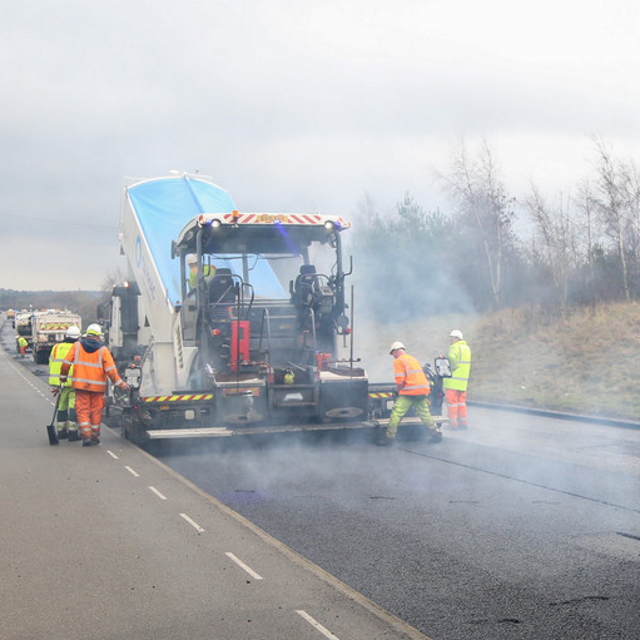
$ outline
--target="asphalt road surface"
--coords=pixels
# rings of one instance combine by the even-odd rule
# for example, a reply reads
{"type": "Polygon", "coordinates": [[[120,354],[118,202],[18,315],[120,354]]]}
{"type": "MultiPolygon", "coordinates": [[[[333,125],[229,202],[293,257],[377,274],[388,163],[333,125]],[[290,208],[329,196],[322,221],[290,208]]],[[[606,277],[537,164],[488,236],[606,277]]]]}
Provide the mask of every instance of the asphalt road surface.
{"type": "Polygon", "coordinates": [[[165,463],[299,553],[428,636],[438,640],[485,640],[640,639],[640,431],[472,408],[470,429],[465,432],[446,431],[442,444],[405,441],[390,449],[376,447],[367,439],[281,437],[272,440],[201,443],[195,448],[174,447],[162,456],[165,463]]]}
{"type": "Polygon", "coordinates": [[[425,640],[424,636],[319,569],[105,427],[101,446],[89,447],[63,440],[58,446],[49,446],[44,427],[51,421],[53,405],[47,384],[30,364],[16,359],[12,342],[3,340],[4,349],[0,348],[0,499],[2,514],[0,521],[0,639],[7,640],[331,640],[425,640]]]}
{"type": "Polygon", "coordinates": [[[4,436],[0,449],[0,502],[3,506],[3,585],[0,589],[3,638],[221,638],[368,638],[418,637],[413,627],[434,640],[587,640],[640,639],[640,430],[471,408],[469,431],[447,432],[439,445],[404,439],[391,449],[374,447],[368,438],[352,433],[348,438],[287,435],[276,438],[222,439],[167,447],[158,458],[181,474],[175,475],[109,431],[102,447],[75,451],[68,442],[52,450],[42,440],[51,405],[33,363],[17,363],[12,355],[0,358],[0,397],[4,436]],[[242,569],[227,553],[248,561],[251,570],[270,575],[269,588],[242,569]],[[185,514],[206,531],[200,532],[181,516],[185,514]],[[296,562],[280,564],[281,557],[309,559],[296,562]],[[288,573],[303,563],[303,577],[288,573]],[[307,582],[308,570],[323,584],[307,582]],[[62,525],[60,516],[71,518],[72,526],[62,525]],[[306,611],[319,628],[296,611],[306,611]],[[151,487],[170,497],[161,501],[151,487]],[[13,375],[25,364],[24,377],[13,375]],[[226,512],[209,494],[232,510],[226,512]],[[181,481],[187,477],[199,490],[181,481]],[[392,614],[388,619],[376,606],[392,614]]]}

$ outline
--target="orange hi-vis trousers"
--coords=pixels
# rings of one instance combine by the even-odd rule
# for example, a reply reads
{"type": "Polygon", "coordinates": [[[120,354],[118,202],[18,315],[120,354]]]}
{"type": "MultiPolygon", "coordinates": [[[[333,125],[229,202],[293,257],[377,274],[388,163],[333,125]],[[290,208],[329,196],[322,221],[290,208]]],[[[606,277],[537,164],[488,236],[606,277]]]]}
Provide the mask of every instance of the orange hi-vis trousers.
{"type": "Polygon", "coordinates": [[[450,428],[467,427],[467,416],[466,395],[466,391],[462,391],[453,389],[445,389],[446,396],[447,410],[450,428]]]}
{"type": "Polygon", "coordinates": [[[76,389],[76,398],[75,407],[79,428],[79,434],[82,439],[87,439],[100,436],[100,426],[105,402],[103,393],[76,389]]]}

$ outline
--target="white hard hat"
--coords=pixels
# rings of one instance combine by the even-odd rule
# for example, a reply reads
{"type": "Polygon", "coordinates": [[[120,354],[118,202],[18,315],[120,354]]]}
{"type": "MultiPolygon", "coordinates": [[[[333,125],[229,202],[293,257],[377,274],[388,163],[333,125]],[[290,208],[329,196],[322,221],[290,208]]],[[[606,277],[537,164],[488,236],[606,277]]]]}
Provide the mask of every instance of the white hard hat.
{"type": "Polygon", "coordinates": [[[391,345],[390,350],[390,354],[394,351],[399,349],[403,349],[404,351],[405,347],[402,342],[396,341],[391,345]]]}
{"type": "Polygon", "coordinates": [[[186,256],[186,260],[187,264],[194,264],[198,262],[197,254],[189,254],[186,256]]]}
{"type": "Polygon", "coordinates": [[[452,330],[450,334],[449,333],[450,337],[453,337],[459,340],[463,340],[463,335],[461,331],[456,329],[454,330],[452,330]]]}
{"type": "Polygon", "coordinates": [[[79,327],[75,326],[71,326],[67,329],[65,334],[67,338],[77,339],[80,337],[81,333],[79,327]]]}
{"type": "Polygon", "coordinates": [[[103,334],[102,329],[100,325],[96,323],[92,323],[87,327],[86,331],[86,335],[94,335],[100,337],[102,337],[103,334]]]}

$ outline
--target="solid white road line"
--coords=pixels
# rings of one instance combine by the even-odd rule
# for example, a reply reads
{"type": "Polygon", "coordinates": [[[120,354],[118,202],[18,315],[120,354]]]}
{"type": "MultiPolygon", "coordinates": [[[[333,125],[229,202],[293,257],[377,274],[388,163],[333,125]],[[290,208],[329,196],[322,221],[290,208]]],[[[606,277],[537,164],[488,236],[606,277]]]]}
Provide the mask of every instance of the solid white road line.
{"type": "Polygon", "coordinates": [[[295,610],[299,615],[315,628],[323,635],[327,638],[331,640],[339,640],[339,638],[332,633],[327,629],[319,623],[304,610],[295,610]]]}
{"type": "Polygon", "coordinates": [[[190,518],[187,514],[181,512],[180,516],[190,524],[199,532],[203,532],[206,530],[203,528],[190,518]]]}
{"type": "Polygon", "coordinates": [[[42,392],[24,373],[25,370],[24,367],[18,366],[16,362],[9,358],[8,352],[2,350],[2,354],[7,361],[9,365],[17,374],[21,378],[44,399],[49,400],[52,406],[55,406],[55,400],[51,400],[50,396],[42,392]]]}
{"type": "Polygon", "coordinates": [[[256,580],[261,580],[264,578],[257,573],[239,559],[231,552],[226,552],[226,555],[237,564],[256,580]]]}
{"type": "Polygon", "coordinates": [[[148,488],[156,495],[162,500],[167,500],[167,497],[165,496],[153,486],[149,486],[148,488]]]}

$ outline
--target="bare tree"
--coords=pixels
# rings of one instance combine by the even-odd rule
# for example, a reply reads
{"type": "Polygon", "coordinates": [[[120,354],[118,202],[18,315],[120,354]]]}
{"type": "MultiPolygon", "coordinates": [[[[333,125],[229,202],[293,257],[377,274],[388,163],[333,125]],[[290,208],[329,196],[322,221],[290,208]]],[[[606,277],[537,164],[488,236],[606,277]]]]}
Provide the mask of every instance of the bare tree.
{"type": "Polygon", "coordinates": [[[592,186],[588,179],[584,179],[578,186],[577,196],[574,200],[577,210],[582,213],[581,222],[584,223],[578,225],[577,239],[581,248],[581,252],[584,256],[584,262],[588,265],[589,281],[592,282],[594,277],[593,250],[597,235],[595,224],[596,224],[595,215],[596,201],[592,186]]]}
{"type": "Polygon", "coordinates": [[[504,186],[500,180],[493,152],[487,142],[483,141],[480,151],[476,159],[470,158],[463,143],[454,151],[454,159],[450,176],[436,175],[443,181],[457,206],[460,221],[473,227],[477,233],[473,237],[480,243],[494,306],[498,309],[501,305],[501,297],[505,249],[513,240],[514,199],[507,196],[504,186]]]}
{"type": "Polygon", "coordinates": [[[626,163],[615,159],[610,149],[600,139],[594,139],[597,154],[596,167],[597,175],[596,184],[597,194],[595,202],[603,224],[605,232],[614,242],[620,262],[622,286],[626,302],[631,302],[631,292],[629,270],[629,259],[637,255],[638,240],[640,236],[640,204],[638,173],[632,160],[626,163]]]}
{"type": "Polygon", "coordinates": [[[114,286],[118,284],[121,284],[126,281],[127,278],[122,274],[120,267],[117,267],[116,269],[108,273],[104,278],[102,282],[99,290],[105,293],[110,294],[114,286]]]}
{"type": "Polygon", "coordinates": [[[567,302],[569,277],[572,269],[578,266],[578,259],[577,238],[575,232],[575,225],[571,217],[569,206],[560,194],[555,206],[547,204],[536,186],[531,184],[531,194],[525,199],[524,204],[534,224],[535,233],[541,247],[544,261],[551,272],[554,286],[560,293],[562,307],[565,307],[567,302]]]}
{"type": "Polygon", "coordinates": [[[357,203],[357,210],[354,215],[354,219],[363,224],[371,224],[372,221],[379,218],[380,214],[376,203],[368,192],[365,192],[362,200],[357,203]]]}
{"type": "Polygon", "coordinates": [[[619,163],[619,168],[620,178],[624,203],[628,218],[627,239],[627,247],[634,264],[638,262],[640,238],[640,178],[637,167],[631,159],[630,161],[623,163],[619,163]]]}

